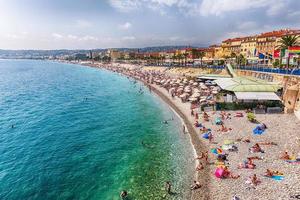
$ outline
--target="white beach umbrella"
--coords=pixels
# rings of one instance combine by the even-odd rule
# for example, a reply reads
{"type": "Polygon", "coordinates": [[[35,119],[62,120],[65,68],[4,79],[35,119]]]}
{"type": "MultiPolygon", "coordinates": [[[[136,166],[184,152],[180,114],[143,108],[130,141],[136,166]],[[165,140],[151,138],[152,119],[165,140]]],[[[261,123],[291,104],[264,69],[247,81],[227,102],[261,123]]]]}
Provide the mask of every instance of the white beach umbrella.
{"type": "Polygon", "coordinates": [[[186,93],[184,93],[179,96],[180,98],[184,98],[188,96],[188,94],[186,93]]]}
{"type": "Polygon", "coordinates": [[[193,93],[192,97],[199,98],[201,96],[200,93],[193,93]]]}
{"type": "Polygon", "coordinates": [[[192,92],[196,93],[200,93],[201,91],[197,88],[196,88],[192,90],[194,91],[192,92]]]}
{"type": "Polygon", "coordinates": [[[189,101],[194,102],[198,100],[198,99],[194,97],[190,97],[189,100],[189,101]]]}

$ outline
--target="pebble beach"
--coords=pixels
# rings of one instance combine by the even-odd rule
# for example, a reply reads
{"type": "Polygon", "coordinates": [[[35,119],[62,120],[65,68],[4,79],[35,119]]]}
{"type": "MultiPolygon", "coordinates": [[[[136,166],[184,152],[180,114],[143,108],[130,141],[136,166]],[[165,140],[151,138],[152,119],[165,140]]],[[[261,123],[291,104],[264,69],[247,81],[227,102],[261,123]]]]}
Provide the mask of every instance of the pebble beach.
{"type": "Polygon", "coordinates": [[[192,200],[207,200],[211,199],[218,200],[235,199],[251,200],[290,199],[300,199],[300,162],[288,162],[279,157],[286,151],[291,157],[300,158],[300,122],[293,114],[257,114],[256,117],[258,124],[252,123],[247,119],[245,111],[238,111],[244,116],[240,117],[235,117],[237,111],[226,111],[226,119],[222,120],[224,126],[230,130],[226,131],[220,131],[220,126],[214,123],[216,118],[221,118],[222,113],[213,111],[207,112],[210,121],[205,121],[198,109],[194,109],[194,114],[198,112],[199,118],[195,119],[195,115],[191,115],[191,103],[187,101],[184,104],[179,97],[171,95],[169,89],[161,85],[151,81],[149,76],[155,75],[160,77],[165,76],[182,79],[186,72],[181,72],[178,69],[170,73],[166,70],[160,68],[156,69],[145,67],[130,65],[111,64],[107,65],[99,64],[95,64],[91,67],[98,67],[108,69],[139,80],[143,82],[170,105],[180,116],[184,121],[186,128],[190,135],[193,146],[198,156],[202,156],[202,153],[208,152],[208,163],[202,159],[197,159],[197,163],[201,162],[204,168],[200,170],[195,170],[195,180],[201,184],[201,188],[193,190],[192,200]],[[239,178],[216,178],[215,171],[218,166],[216,163],[217,157],[211,150],[217,148],[222,149],[222,145],[228,141],[237,148],[235,152],[224,150],[222,153],[227,155],[227,161],[224,162],[231,174],[239,178]],[[203,126],[210,129],[213,136],[211,141],[204,139],[200,130],[193,125],[197,121],[203,126]],[[250,157],[252,157],[255,165],[255,169],[240,169],[238,166],[250,157]],[[253,134],[253,130],[259,123],[264,123],[267,127],[264,133],[260,135],[253,134]],[[281,180],[276,180],[265,175],[267,169],[280,172],[281,176],[281,180]],[[251,153],[248,149],[257,143],[259,144],[263,152],[251,153]],[[254,174],[257,176],[258,184],[253,184],[249,181],[254,174]]]}

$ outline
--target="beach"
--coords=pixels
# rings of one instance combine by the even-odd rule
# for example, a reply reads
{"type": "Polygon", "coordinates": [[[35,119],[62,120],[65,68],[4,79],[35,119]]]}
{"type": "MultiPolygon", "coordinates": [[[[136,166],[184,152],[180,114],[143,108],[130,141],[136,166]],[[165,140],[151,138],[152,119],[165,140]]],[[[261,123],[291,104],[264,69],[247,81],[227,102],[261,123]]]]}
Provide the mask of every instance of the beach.
{"type": "Polygon", "coordinates": [[[231,199],[235,196],[241,199],[253,200],[254,199],[289,199],[296,198],[300,193],[300,186],[298,183],[300,179],[300,166],[298,162],[290,162],[279,158],[286,150],[291,157],[299,157],[300,147],[300,142],[299,133],[300,123],[294,115],[282,114],[256,114],[258,122],[266,124],[267,128],[264,134],[260,135],[253,135],[252,130],[258,125],[253,123],[249,122],[244,111],[239,111],[243,116],[236,117],[237,112],[230,111],[226,112],[226,118],[222,120],[223,124],[227,130],[225,131],[220,131],[220,126],[214,123],[215,118],[221,118],[224,113],[212,111],[207,112],[210,121],[205,121],[201,114],[196,108],[191,116],[191,104],[188,102],[183,103],[180,97],[172,97],[170,90],[154,79],[156,78],[161,80],[172,79],[184,79],[183,75],[186,71],[177,74],[173,71],[169,75],[167,70],[163,68],[152,68],[139,66],[115,64],[109,65],[97,64],[92,66],[107,69],[128,76],[132,77],[143,82],[146,86],[157,94],[174,109],[183,120],[187,130],[190,135],[193,146],[198,157],[201,157],[202,153],[208,152],[208,163],[203,159],[197,159],[203,164],[203,169],[199,170],[195,169],[196,179],[201,183],[201,188],[193,190],[192,199],[231,199]],[[211,150],[215,148],[221,149],[222,146],[228,143],[235,146],[238,151],[232,151],[222,150],[227,156],[226,166],[233,176],[228,178],[219,178],[215,177],[215,171],[218,166],[216,156],[211,150]],[[211,129],[213,137],[211,142],[203,138],[198,127],[194,127],[196,111],[200,117],[197,121],[203,126],[211,129]],[[276,180],[271,177],[264,176],[267,169],[280,172],[281,180],[276,180]],[[255,166],[254,169],[249,168],[245,169],[240,167],[249,157],[255,166]],[[263,152],[251,152],[248,150],[256,144],[260,144],[260,148],[263,152]],[[255,174],[257,177],[257,184],[252,184],[251,179],[255,174]]]}

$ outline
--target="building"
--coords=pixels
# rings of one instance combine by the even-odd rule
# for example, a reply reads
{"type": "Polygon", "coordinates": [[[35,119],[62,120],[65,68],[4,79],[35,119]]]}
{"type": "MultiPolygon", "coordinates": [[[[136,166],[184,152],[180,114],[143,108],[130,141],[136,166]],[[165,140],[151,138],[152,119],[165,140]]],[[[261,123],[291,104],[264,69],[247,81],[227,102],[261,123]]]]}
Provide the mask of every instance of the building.
{"type": "Polygon", "coordinates": [[[242,56],[248,60],[256,60],[257,58],[257,50],[256,52],[257,44],[257,36],[250,36],[248,37],[244,37],[241,43],[241,48],[240,53],[242,56]]]}
{"type": "Polygon", "coordinates": [[[122,55],[120,51],[112,49],[111,49],[109,50],[108,51],[109,57],[114,61],[115,61],[121,58],[122,55]]]}

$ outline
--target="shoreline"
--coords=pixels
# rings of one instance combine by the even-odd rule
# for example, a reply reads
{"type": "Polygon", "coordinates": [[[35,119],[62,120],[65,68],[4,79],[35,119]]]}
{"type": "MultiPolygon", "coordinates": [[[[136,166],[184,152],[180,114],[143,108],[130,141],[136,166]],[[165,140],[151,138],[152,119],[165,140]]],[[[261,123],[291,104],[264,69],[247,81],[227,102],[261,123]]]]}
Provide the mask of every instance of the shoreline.
{"type": "MultiPolygon", "coordinates": [[[[190,142],[195,158],[199,157],[200,154],[205,151],[208,151],[208,149],[199,139],[196,130],[193,125],[193,120],[192,122],[182,108],[181,110],[180,106],[178,106],[176,102],[173,102],[170,95],[166,95],[163,91],[160,90],[163,88],[159,88],[159,86],[153,84],[149,84],[144,81],[140,79],[136,79],[135,77],[129,77],[141,82],[144,86],[149,88],[149,86],[154,93],[154,94],[158,96],[162,101],[166,103],[169,107],[179,118],[180,119],[187,130],[184,131],[188,134],[189,134],[190,142]]],[[[80,64],[80,65],[109,71],[113,73],[116,73],[122,76],[128,76],[128,75],[110,70],[106,68],[90,65],[92,64],[80,64]]],[[[205,188],[207,192],[208,190],[207,185],[204,184],[203,179],[199,180],[199,175],[201,174],[197,171],[196,170],[193,174],[194,179],[200,182],[202,186],[202,192],[203,188],[205,188]]],[[[191,195],[191,200],[199,200],[199,191],[201,190],[192,190],[191,195]]],[[[193,168],[195,168],[199,163],[199,162],[196,158],[193,164],[193,168]]],[[[207,196],[205,196],[205,200],[210,198],[207,196]]],[[[190,180],[192,184],[193,180],[190,180]]],[[[75,63],[70,63],[73,64],[75,63]]]]}

